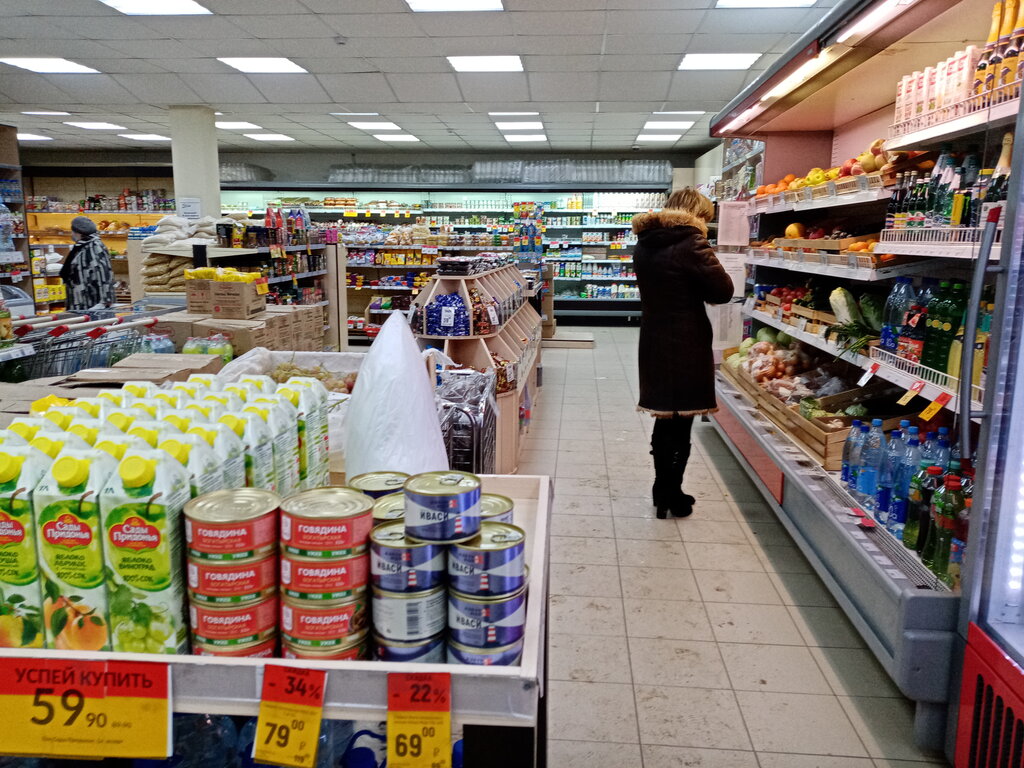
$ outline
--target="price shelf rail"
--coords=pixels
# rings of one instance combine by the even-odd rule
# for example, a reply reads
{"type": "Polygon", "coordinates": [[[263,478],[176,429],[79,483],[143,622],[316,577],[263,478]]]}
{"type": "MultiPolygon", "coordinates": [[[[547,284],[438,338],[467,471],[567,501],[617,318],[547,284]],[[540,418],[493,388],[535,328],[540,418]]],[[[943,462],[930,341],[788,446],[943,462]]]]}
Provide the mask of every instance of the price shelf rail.
{"type": "Polygon", "coordinates": [[[907,149],[918,150],[971,135],[1014,124],[1020,107],[1020,97],[1013,97],[1013,93],[1020,91],[1021,81],[1015,81],[982,95],[972,96],[960,102],[931,111],[890,127],[885,147],[889,151],[907,149]]]}
{"type": "Polygon", "coordinates": [[[797,261],[792,259],[776,258],[767,259],[749,256],[743,262],[752,266],[767,267],[810,274],[824,275],[866,282],[882,280],[903,276],[925,275],[932,276],[936,271],[936,265],[928,260],[873,268],[863,267],[853,267],[797,261]]]}
{"type": "MultiPolygon", "coordinates": [[[[912,228],[883,230],[875,250],[896,255],[913,255],[955,259],[971,259],[976,258],[980,245],[983,229],[966,227],[948,228],[912,228]]],[[[996,231],[996,237],[991,256],[992,260],[998,260],[1003,229],[996,231]]]]}
{"type": "Polygon", "coordinates": [[[621,282],[636,282],[636,278],[628,276],[581,276],[577,277],[559,276],[555,276],[551,279],[562,281],[598,281],[621,282]]]}
{"type": "Polygon", "coordinates": [[[268,283],[271,284],[308,278],[322,276],[327,274],[327,270],[319,270],[315,271],[311,271],[273,277],[268,278],[268,283]]]}

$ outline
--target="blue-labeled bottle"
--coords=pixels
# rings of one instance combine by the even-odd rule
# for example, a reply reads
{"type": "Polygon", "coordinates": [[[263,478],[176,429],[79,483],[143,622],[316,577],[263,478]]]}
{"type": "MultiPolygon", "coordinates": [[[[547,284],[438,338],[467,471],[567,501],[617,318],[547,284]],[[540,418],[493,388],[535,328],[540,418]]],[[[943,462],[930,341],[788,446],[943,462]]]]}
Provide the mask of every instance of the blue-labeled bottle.
{"type": "Polygon", "coordinates": [[[848,484],[848,489],[850,493],[856,497],[858,490],[858,479],[861,463],[862,449],[870,430],[870,425],[861,423],[860,428],[860,432],[855,436],[855,440],[851,448],[849,463],[850,469],[850,478],[848,484]]]}
{"type": "Polygon", "coordinates": [[[879,477],[874,514],[876,521],[884,526],[887,524],[893,486],[903,459],[905,445],[902,440],[902,433],[898,430],[893,430],[886,448],[884,460],[879,477]]]}
{"type": "Polygon", "coordinates": [[[870,428],[862,446],[857,479],[857,492],[863,506],[870,510],[875,508],[882,466],[885,460],[887,445],[881,419],[877,418],[872,420],[870,428]]]}
{"type": "Polygon", "coordinates": [[[926,433],[925,439],[922,443],[921,448],[921,461],[929,460],[929,466],[936,465],[935,460],[938,446],[937,443],[937,434],[934,430],[926,433]]]}
{"type": "Polygon", "coordinates": [[[901,539],[906,522],[909,503],[910,480],[918,470],[921,462],[917,427],[908,427],[909,435],[907,441],[894,483],[886,527],[895,536],[901,539]]]}
{"type": "Polygon", "coordinates": [[[850,431],[844,443],[841,472],[841,481],[844,485],[848,485],[850,481],[850,457],[853,445],[857,440],[860,434],[860,429],[862,422],[858,419],[853,419],[850,431]]]}

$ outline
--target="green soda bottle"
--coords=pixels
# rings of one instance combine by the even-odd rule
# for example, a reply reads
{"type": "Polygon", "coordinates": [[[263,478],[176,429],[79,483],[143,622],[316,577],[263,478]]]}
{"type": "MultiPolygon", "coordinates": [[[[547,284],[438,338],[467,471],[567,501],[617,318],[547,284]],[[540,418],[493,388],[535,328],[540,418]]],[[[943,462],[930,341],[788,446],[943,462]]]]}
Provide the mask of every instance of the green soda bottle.
{"type": "Polygon", "coordinates": [[[922,562],[944,583],[952,587],[953,579],[949,572],[950,553],[953,534],[965,505],[960,477],[951,474],[946,479],[942,493],[937,492],[933,495],[931,509],[932,522],[922,556],[922,562]]]}
{"type": "Polygon", "coordinates": [[[902,540],[905,547],[921,553],[930,524],[930,508],[933,494],[941,485],[942,468],[930,466],[930,461],[922,461],[918,472],[912,477],[909,486],[907,515],[902,540]]]}

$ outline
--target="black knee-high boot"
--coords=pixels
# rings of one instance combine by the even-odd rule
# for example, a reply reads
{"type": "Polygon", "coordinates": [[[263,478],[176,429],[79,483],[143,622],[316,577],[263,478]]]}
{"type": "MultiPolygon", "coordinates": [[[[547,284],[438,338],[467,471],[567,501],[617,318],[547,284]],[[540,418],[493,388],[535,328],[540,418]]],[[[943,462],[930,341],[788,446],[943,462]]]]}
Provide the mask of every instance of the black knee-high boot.
{"type": "Polygon", "coordinates": [[[652,453],[655,469],[655,481],[652,491],[653,502],[657,509],[656,515],[660,519],[664,519],[669,511],[676,517],[685,517],[692,513],[694,498],[682,492],[682,481],[691,451],[690,439],[693,419],[688,416],[674,416],[670,418],[656,418],[652,436],[652,453]]]}

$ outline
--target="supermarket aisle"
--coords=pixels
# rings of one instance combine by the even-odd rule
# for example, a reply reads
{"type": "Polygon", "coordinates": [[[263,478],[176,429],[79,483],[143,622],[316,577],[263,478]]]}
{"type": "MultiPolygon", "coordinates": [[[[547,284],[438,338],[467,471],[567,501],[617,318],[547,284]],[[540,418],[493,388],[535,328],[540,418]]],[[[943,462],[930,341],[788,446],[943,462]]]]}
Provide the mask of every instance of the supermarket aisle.
{"type": "Polygon", "coordinates": [[[911,707],[893,686],[710,425],[695,425],[695,448],[685,489],[699,499],[696,513],[688,520],[656,520],[648,498],[652,476],[647,448],[650,418],[636,413],[635,328],[595,328],[595,350],[544,350],[544,389],[520,472],[553,475],[556,479],[552,542],[549,764],[554,768],[907,768],[945,764],[939,756],[922,754],[912,743],[911,707]]]}

